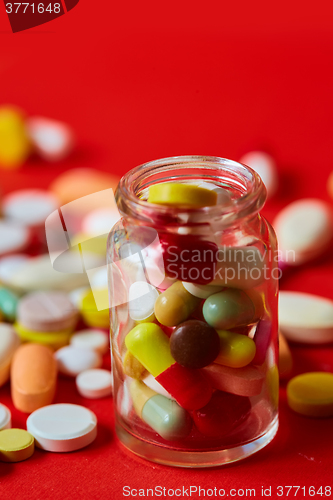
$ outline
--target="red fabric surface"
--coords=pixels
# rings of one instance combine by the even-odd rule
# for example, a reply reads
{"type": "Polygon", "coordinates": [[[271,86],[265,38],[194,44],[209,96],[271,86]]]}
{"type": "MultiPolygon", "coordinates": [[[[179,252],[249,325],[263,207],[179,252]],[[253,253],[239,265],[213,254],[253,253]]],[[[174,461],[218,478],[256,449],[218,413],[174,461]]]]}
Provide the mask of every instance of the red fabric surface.
{"type": "MultiPolygon", "coordinates": [[[[331,202],[326,189],[327,178],[332,169],[333,55],[332,6],[330,1],[311,2],[246,2],[170,3],[110,2],[104,1],[91,3],[82,1],[69,13],[41,27],[12,35],[4,8],[0,7],[0,102],[20,105],[29,113],[63,120],[72,125],[78,135],[78,147],[70,158],[52,166],[33,157],[21,170],[0,173],[2,193],[25,187],[47,187],[60,172],[73,167],[89,166],[119,174],[145,161],[180,154],[206,154],[236,159],[252,148],[265,148],[275,156],[279,168],[280,188],[276,196],[266,204],[263,213],[271,221],[280,208],[299,197],[318,197],[331,202]]],[[[0,499],[122,499],[124,485],[133,488],[179,488],[193,486],[205,488],[256,488],[256,497],[261,496],[261,486],[272,487],[272,498],[277,498],[277,486],[332,486],[333,419],[309,419],[292,413],[286,405],[285,388],[281,387],[280,428],[273,442],[253,457],[233,465],[211,469],[179,469],[152,464],[127,453],[118,443],[114,433],[112,399],[86,400],[77,395],[73,380],[60,379],[56,402],[82,403],[96,412],[99,423],[98,439],[87,448],[70,454],[53,454],[37,450],[31,459],[17,464],[0,464],[0,499]]],[[[304,291],[333,298],[333,252],[315,262],[285,273],[281,281],[281,289],[304,291]]],[[[294,344],[295,373],[313,370],[333,371],[333,346],[309,347],[294,344]]],[[[13,413],[13,425],[24,428],[27,416],[12,408],[8,384],[0,389],[0,401],[10,407],[13,413]]],[[[300,490],[295,498],[310,498],[300,490]]]]}

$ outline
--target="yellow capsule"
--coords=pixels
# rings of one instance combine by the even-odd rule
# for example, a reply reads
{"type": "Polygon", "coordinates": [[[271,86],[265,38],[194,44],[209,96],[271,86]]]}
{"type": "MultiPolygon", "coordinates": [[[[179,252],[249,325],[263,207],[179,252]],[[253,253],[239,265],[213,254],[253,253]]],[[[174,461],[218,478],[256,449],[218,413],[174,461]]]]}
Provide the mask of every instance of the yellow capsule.
{"type": "Polygon", "coordinates": [[[239,334],[225,330],[217,330],[220,340],[220,351],[218,356],[214,362],[220,364],[234,368],[240,368],[249,364],[254,358],[256,351],[256,346],[253,340],[245,335],[239,334]]]}
{"type": "Polygon", "coordinates": [[[156,204],[179,206],[205,207],[216,205],[217,199],[217,192],[193,185],[178,183],[159,183],[149,187],[149,191],[148,202],[156,204]]]}
{"type": "Polygon", "coordinates": [[[200,302],[200,298],[195,297],[184,288],[184,287],[181,281],[176,282],[161,294],[160,294],[156,300],[154,309],[156,318],[162,325],[171,327],[172,326],[176,326],[187,319],[194,311],[200,302]]]}
{"type": "Polygon", "coordinates": [[[123,364],[124,373],[130,377],[134,379],[141,380],[147,373],[146,369],[145,368],[130,351],[127,351],[124,357],[123,364]]]}
{"type": "Polygon", "coordinates": [[[299,375],[291,379],[287,386],[287,397],[290,408],[296,412],[306,416],[315,417],[328,417],[333,416],[333,374],[325,372],[312,372],[299,375]]]}
{"type": "Polygon", "coordinates": [[[0,167],[11,169],[18,168],[25,162],[29,155],[31,150],[31,146],[26,131],[23,113],[19,109],[14,107],[5,106],[0,108],[0,167]]]}

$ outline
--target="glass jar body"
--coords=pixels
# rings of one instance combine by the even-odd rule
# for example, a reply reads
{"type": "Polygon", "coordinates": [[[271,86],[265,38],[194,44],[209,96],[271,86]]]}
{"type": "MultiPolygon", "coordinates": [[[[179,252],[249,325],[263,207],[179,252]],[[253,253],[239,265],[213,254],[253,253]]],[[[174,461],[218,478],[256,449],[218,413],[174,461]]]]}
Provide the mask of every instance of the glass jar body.
{"type": "Polygon", "coordinates": [[[150,460],[175,466],[196,467],[219,465],[242,459],[267,445],[276,434],[278,423],[278,368],[277,282],[278,278],[276,240],[272,229],[258,211],[264,200],[264,187],[251,169],[227,160],[207,157],[178,157],[148,164],[131,171],[119,186],[116,198],[122,218],[109,235],[108,251],[114,384],[114,400],[117,435],[123,445],[135,453],[150,460]],[[208,183],[223,189],[217,192],[221,202],[213,207],[198,209],[186,207],[163,207],[149,204],[146,200],[150,184],[169,181],[180,183],[208,183]]]}

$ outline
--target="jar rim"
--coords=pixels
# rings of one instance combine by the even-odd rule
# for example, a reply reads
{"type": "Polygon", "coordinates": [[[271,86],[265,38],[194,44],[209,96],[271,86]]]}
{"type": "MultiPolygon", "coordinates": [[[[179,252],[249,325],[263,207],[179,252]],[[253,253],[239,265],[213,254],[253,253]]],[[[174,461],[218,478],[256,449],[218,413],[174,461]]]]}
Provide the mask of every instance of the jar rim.
{"type": "MultiPolygon", "coordinates": [[[[152,220],[157,216],[170,215],[178,216],[180,212],[189,213],[199,216],[201,222],[212,217],[223,217],[230,223],[241,218],[256,214],[261,209],[265,202],[267,194],[266,188],[259,175],[250,167],[244,164],[224,158],[212,156],[187,155],[169,157],[147,162],[132,169],[125,174],[120,181],[117,190],[116,197],[120,211],[126,215],[130,215],[145,219],[152,220]],[[177,207],[155,204],[146,201],[138,196],[143,187],[148,185],[147,179],[155,177],[164,172],[170,174],[174,171],[182,172],[182,175],[178,174],[167,178],[168,181],[180,178],[190,177],[189,171],[200,170],[207,174],[201,181],[209,180],[209,172],[219,173],[219,180],[233,182],[241,192],[240,196],[236,198],[230,203],[223,203],[207,207],[177,207]]],[[[210,175],[210,179],[215,176],[210,175]]]]}

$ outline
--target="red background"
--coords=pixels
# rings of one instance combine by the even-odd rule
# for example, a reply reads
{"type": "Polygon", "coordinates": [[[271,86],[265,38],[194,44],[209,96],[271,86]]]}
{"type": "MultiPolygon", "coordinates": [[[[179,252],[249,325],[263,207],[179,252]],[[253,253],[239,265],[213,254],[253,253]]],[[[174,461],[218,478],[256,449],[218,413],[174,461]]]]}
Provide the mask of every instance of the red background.
{"type": "MultiPolygon", "coordinates": [[[[78,146],[71,158],[56,165],[48,165],[34,158],[18,172],[0,172],[2,192],[29,186],[46,187],[60,172],[72,167],[88,166],[120,174],[142,162],[166,156],[189,154],[217,155],[237,160],[244,153],[253,148],[264,148],[273,154],[278,164],[281,190],[268,202],[263,212],[270,221],[282,206],[299,197],[319,197],[331,202],[326,189],[327,178],[332,169],[333,99],[333,57],[332,1],[303,2],[299,0],[275,2],[242,0],[231,2],[209,0],[200,4],[192,2],[89,2],[81,0],[74,10],[48,24],[12,35],[4,7],[0,4],[0,102],[18,104],[30,114],[38,114],[66,121],[74,127],[78,137],[78,146]]],[[[115,439],[111,399],[89,401],[77,396],[73,381],[60,380],[57,402],[72,402],[86,405],[96,413],[99,421],[99,434],[95,443],[83,450],[69,454],[53,454],[37,450],[30,460],[16,464],[0,464],[0,499],[100,499],[104,498],[121,499],[123,486],[134,488],[154,488],[157,484],[168,488],[195,485],[205,488],[256,488],[259,497],[261,486],[273,486],[272,499],[277,485],[333,486],[332,478],[333,420],[307,419],[292,413],[286,405],[285,388],[281,388],[280,429],[276,438],[267,448],[243,462],[222,468],[202,470],[183,470],[151,464],[124,452],[115,439]]],[[[333,257],[329,256],[284,275],[280,289],[304,291],[333,298],[333,257]]],[[[333,345],[312,348],[293,345],[295,373],[317,369],[333,371],[333,345]]],[[[13,425],[24,428],[27,416],[13,409],[13,425]]],[[[0,389],[0,401],[12,408],[8,385],[0,389]]]]}

